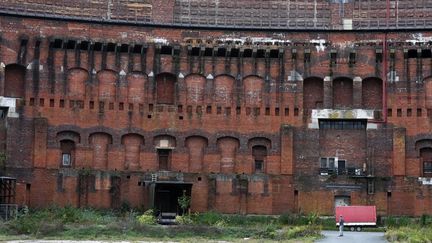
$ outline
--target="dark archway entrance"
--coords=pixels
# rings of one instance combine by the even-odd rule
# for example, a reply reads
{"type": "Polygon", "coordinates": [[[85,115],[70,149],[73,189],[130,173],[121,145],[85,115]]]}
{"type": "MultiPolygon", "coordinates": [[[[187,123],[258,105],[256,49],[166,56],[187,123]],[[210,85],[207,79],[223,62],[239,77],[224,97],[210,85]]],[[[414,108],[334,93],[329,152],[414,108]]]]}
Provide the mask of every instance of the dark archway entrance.
{"type": "Polygon", "coordinates": [[[170,183],[156,183],[155,189],[154,204],[155,208],[161,213],[174,213],[177,215],[182,215],[182,210],[178,203],[178,198],[182,196],[184,191],[189,198],[191,195],[192,184],[180,183],[170,183]]]}

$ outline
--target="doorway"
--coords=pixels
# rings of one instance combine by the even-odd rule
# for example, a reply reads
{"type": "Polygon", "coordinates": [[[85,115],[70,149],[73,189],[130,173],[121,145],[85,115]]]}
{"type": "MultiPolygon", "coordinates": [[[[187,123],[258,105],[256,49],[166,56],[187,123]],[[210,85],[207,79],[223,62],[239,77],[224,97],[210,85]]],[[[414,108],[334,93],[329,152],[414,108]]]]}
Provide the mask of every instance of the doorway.
{"type": "Polygon", "coordinates": [[[158,149],[158,156],[159,166],[159,170],[165,171],[169,171],[170,169],[171,151],[170,149],[158,149]]]}
{"type": "Polygon", "coordinates": [[[154,205],[158,212],[163,213],[174,213],[178,215],[182,215],[182,210],[178,202],[178,198],[182,196],[184,192],[186,196],[191,196],[191,192],[192,184],[178,183],[157,183],[155,188],[154,205]]]}

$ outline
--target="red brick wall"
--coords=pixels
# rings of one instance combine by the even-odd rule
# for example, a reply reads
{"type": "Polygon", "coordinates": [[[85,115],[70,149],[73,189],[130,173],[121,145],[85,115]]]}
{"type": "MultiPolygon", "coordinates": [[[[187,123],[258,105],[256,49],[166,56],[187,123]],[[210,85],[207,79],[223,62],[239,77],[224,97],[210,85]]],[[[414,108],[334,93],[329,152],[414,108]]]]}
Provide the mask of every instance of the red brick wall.
{"type": "Polygon", "coordinates": [[[333,107],[337,109],[344,108],[352,108],[353,106],[353,81],[347,78],[338,78],[333,81],[333,107]]]}
{"type": "MultiPolygon", "coordinates": [[[[35,60],[36,38],[41,38],[39,68],[26,69],[24,100],[17,102],[20,119],[7,118],[7,174],[17,177],[21,182],[19,201],[34,206],[45,206],[48,201],[62,205],[109,207],[126,200],[133,206],[150,206],[147,186],[137,185],[146,177],[159,170],[157,148],[160,138],[168,138],[171,151],[171,172],[192,185],[192,210],[203,211],[213,208],[221,212],[277,214],[287,211],[333,213],[334,195],[349,195],[353,203],[376,204],[380,213],[416,215],[431,211],[428,186],[419,184],[420,164],[415,144],[422,139],[430,139],[430,92],[428,83],[414,82],[418,75],[425,79],[431,72],[428,58],[404,60],[403,49],[416,49],[422,47],[406,44],[417,32],[388,32],[387,36],[396,52],[394,67],[400,81],[387,82],[387,104],[392,113],[385,125],[371,123],[367,131],[349,131],[308,129],[311,119],[304,119],[304,113],[323,101],[326,108],[357,108],[361,105],[381,110],[380,85],[367,77],[383,78],[383,67],[374,54],[385,34],[378,32],[310,32],[244,31],[170,28],[152,28],[144,26],[123,26],[54,21],[2,16],[0,20],[2,31],[0,58],[5,65],[17,63],[21,35],[30,36],[24,60],[35,60]],[[320,157],[333,157],[337,154],[340,159],[347,159],[347,166],[362,167],[364,162],[373,163],[376,192],[367,196],[366,180],[342,176],[334,177],[318,175],[320,157]],[[147,44],[147,54],[109,51],[66,50],[49,45],[56,39],[65,41],[69,39],[119,45],[147,44]],[[273,50],[284,50],[284,56],[250,58],[217,56],[188,56],[188,45],[211,48],[273,50]],[[78,134],[69,138],[76,142],[74,168],[60,168],[60,140],[66,130],[78,134]],[[266,173],[255,173],[250,141],[267,141],[266,173]],[[95,176],[95,190],[77,194],[81,168],[95,176]],[[180,52],[178,60],[170,55],[157,55],[157,45],[178,45],[180,52]],[[112,176],[120,176],[120,198],[114,198],[110,193],[112,176]],[[330,67],[329,56],[331,48],[338,51],[337,65],[330,67]],[[357,50],[356,64],[347,63],[348,53],[353,48],[357,50]],[[237,174],[248,182],[247,189],[239,190],[237,174]],[[170,85],[160,85],[162,72],[172,81],[170,85]],[[288,79],[291,69],[302,76],[295,81],[288,79]],[[304,56],[307,48],[311,53],[310,63],[305,63],[304,56]],[[309,43],[325,39],[325,45],[309,43]],[[252,45],[246,43],[252,39],[259,40],[252,45]],[[214,193],[212,177],[216,177],[214,193]],[[29,191],[22,185],[31,184],[29,191]],[[346,77],[343,87],[340,77],[346,77]],[[101,110],[99,101],[105,101],[101,110]],[[239,43],[229,44],[230,39],[239,43]],[[296,48],[296,59],[292,54],[296,48]]],[[[8,80],[4,72],[0,67],[0,80],[8,80]]],[[[431,32],[421,31],[422,36],[432,36],[431,32]]]]}
{"type": "Polygon", "coordinates": [[[364,79],[362,82],[362,107],[366,109],[382,109],[382,93],[383,89],[382,80],[374,78],[370,78],[372,79],[364,79]]]}
{"type": "Polygon", "coordinates": [[[24,97],[25,83],[25,79],[26,71],[25,67],[24,67],[20,65],[9,65],[5,67],[4,79],[5,85],[4,95],[8,97],[24,97]]]}

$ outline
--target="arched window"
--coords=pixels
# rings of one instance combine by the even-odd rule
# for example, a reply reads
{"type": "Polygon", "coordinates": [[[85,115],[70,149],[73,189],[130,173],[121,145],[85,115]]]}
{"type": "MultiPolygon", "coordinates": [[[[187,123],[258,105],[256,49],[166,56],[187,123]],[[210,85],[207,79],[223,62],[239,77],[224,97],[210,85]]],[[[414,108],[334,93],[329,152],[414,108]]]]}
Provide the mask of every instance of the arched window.
{"type": "Polygon", "coordinates": [[[26,69],[24,66],[16,64],[11,64],[6,66],[5,71],[5,86],[4,93],[6,97],[24,97],[25,89],[25,81],[26,69]]]}
{"type": "Polygon", "coordinates": [[[428,147],[426,148],[424,148],[420,149],[420,156],[422,164],[423,176],[430,177],[432,176],[432,148],[428,147]]]}
{"type": "Polygon", "coordinates": [[[60,161],[61,159],[60,166],[63,167],[72,167],[73,165],[75,154],[75,142],[71,140],[63,140],[61,141],[60,142],[60,148],[61,152],[60,161]]]}
{"type": "Polygon", "coordinates": [[[261,145],[257,145],[252,147],[252,154],[254,161],[254,170],[256,173],[260,173],[265,172],[265,162],[267,154],[267,149],[265,146],[261,145]]]}
{"type": "Polygon", "coordinates": [[[164,74],[159,74],[156,78],[157,99],[157,103],[162,104],[168,104],[170,105],[174,104],[175,98],[175,87],[176,77],[172,74],[166,73],[162,73],[164,74]]]}

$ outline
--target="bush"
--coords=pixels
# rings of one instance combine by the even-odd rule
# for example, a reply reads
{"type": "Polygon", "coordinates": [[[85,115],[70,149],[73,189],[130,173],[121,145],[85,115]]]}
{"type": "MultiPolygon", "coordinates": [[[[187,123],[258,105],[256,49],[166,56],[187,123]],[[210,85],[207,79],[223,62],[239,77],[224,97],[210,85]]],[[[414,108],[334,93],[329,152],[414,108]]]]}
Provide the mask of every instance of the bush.
{"type": "Polygon", "coordinates": [[[182,215],[184,216],[177,215],[175,219],[176,223],[180,224],[181,225],[190,225],[194,224],[194,221],[190,215],[182,215]]]}
{"type": "Polygon", "coordinates": [[[137,217],[137,220],[140,224],[145,225],[153,225],[157,223],[156,217],[154,215],[155,213],[153,209],[148,209],[150,210],[145,211],[143,215],[137,217]]]}
{"type": "Polygon", "coordinates": [[[298,226],[291,228],[289,228],[286,232],[284,236],[284,239],[288,240],[293,239],[304,237],[317,237],[321,236],[321,229],[319,226],[315,225],[304,225],[302,226],[298,226]]]}

